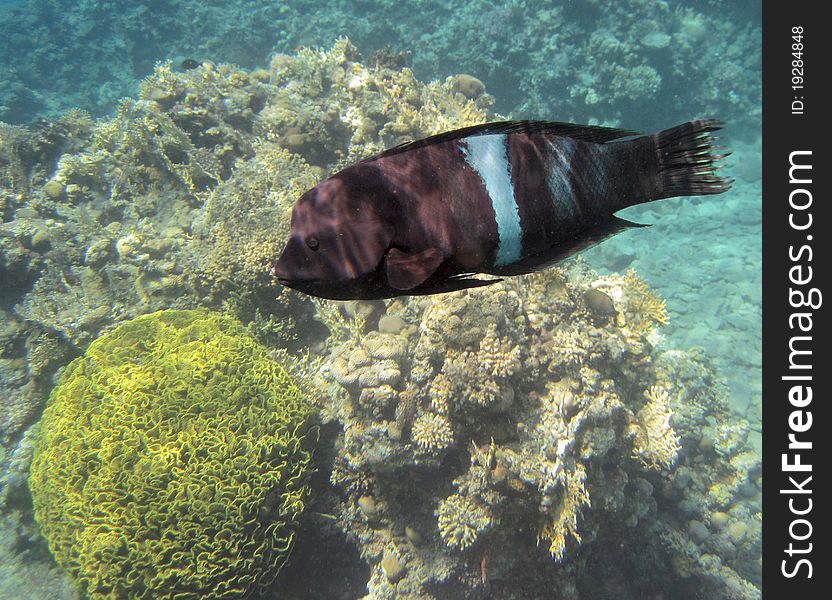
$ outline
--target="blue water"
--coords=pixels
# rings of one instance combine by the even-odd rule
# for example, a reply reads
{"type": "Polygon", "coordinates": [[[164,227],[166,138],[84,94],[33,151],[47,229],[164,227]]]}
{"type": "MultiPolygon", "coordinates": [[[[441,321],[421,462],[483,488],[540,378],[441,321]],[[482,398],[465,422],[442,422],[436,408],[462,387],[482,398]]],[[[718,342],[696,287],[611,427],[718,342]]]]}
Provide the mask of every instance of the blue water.
{"type": "MultiPolygon", "coordinates": [[[[569,598],[694,598],[698,587],[718,598],[759,598],[759,465],[761,418],[761,79],[760,2],[680,1],[420,1],[151,2],[0,0],[0,521],[0,598],[81,598],[71,577],[58,566],[35,523],[26,479],[38,420],[63,368],[97,337],[129,318],[152,310],[206,306],[253,320],[264,343],[333,358],[334,343],[326,344],[326,312],[300,297],[275,303],[244,277],[249,253],[238,264],[219,252],[258,252],[264,242],[255,225],[276,217],[256,199],[278,197],[285,182],[297,175],[302,190],[345,162],[352,140],[352,112],[324,105],[335,93],[305,70],[281,72],[279,65],[308,48],[329,49],[345,35],[361,54],[344,61],[411,69],[416,81],[442,81],[462,73],[479,79],[489,97],[476,93],[478,109],[493,118],[540,119],[604,125],[653,132],[699,117],[716,117],[727,123],[718,142],[732,152],[721,173],[736,180],[730,192],[716,196],[676,198],[628,209],[618,216],[653,227],[631,230],[585,252],[572,274],[591,268],[597,281],[634,269],[666,302],[668,323],[651,334],[653,360],[667,350],[690,352],[711,371],[678,367],[690,404],[719,395],[731,413],[675,409],[683,450],[673,470],[592,469],[603,458],[566,449],[568,472],[586,462],[592,505],[578,512],[582,544],[567,535],[565,560],[556,563],[535,536],[569,488],[561,479],[545,490],[526,441],[544,417],[528,408],[538,396],[515,397],[516,409],[452,408],[452,428],[462,438],[437,459],[402,450],[416,415],[441,412],[422,403],[401,427],[389,408],[361,419],[338,408],[326,412],[320,472],[310,484],[319,493],[299,528],[292,565],[263,598],[376,598],[544,598],[543,588],[569,598]],[[442,543],[435,510],[458,490],[471,460],[471,442],[480,449],[496,443],[507,474],[498,500],[479,500],[518,530],[510,535],[494,520],[468,550],[442,543]],[[168,60],[173,73],[209,81],[227,62],[250,74],[211,98],[183,99],[157,80],[141,92],[141,82],[168,60]],[[272,177],[253,161],[270,142],[303,156],[306,164],[276,162],[285,170],[272,177]],[[644,536],[649,522],[659,530],[641,562],[616,549],[635,531],[644,536]],[[159,140],[115,127],[116,134],[93,132],[93,118],[103,123],[116,117],[146,123],[159,140]],[[249,173],[259,184],[222,188],[237,173],[249,173]],[[266,105],[277,127],[261,126],[254,115],[266,105]],[[228,283],[215,273],[219,255],[226,257],[228,283]],[[235,89],[250,90],[265,85],[240,105],[235,89]],[[175,121],[145,115],[181,110],[175,121]],[[352,473],[336,456],[365,453],[352,459],[352,473]],[[380,429],[395,421],[399,438],[380,429]],[[178,127],[188,132],[186,138],[166,136],[178,127]],[[378,436],[395,440],[379,450],[378,436]],[[644,502],[622,508],[631,495],[644,502]]],[[[415,301],[372,308],[346,307],[347,316],[366,309],[370,330],[379,325],[379,309],[418,325],[426,308],[415,301]]],[[[601,369],[620,394],[638,398],[651,384],[619,367],[601,369]]],[[[350,387],[332,382],[328,407],[350,402],[350,387]]],[[[373,135],[390,117],[379,109],[361,113],[373,135]]],[[[388,80],[390,101],[420,105],[388,80]]],[[[602,460],[626,452],[617,437],[602,460]]],[[[541,446],[540,465],[555,458],[541,446]]],[[[411,347],[399,361],[417,363],[411,347]]],[[[563,307],[551,298],[553,315],[563,307]]]]}

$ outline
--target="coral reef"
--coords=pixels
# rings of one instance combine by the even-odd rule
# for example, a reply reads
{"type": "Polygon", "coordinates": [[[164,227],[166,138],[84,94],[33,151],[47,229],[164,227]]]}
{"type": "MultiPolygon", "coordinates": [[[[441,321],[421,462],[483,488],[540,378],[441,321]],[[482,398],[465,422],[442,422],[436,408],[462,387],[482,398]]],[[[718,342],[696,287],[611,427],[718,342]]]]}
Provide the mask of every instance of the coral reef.
{"type": "Polygon", "coordinates": [[[272,59],[268,85],[256,84],[269,90],[250,125],[255,140],[252,158],[237,163],[232,177],[219,186],[206,201],[204,210],[194,224],[195,243],[194,252],[204,263],[196,267],[202,278],[212,282],[226,278],[247,287],[265,273],[265,264],[276,255],[285,240],[288,223],[287,214],[297,197],[326,174],[387,147],[412,139],[486,120],[488,103],[483,99],[472,101],[457,98],[446,84],[418,82],[408,69],[394,70],[367,67],[357,62],[357,51],[346,39],[340,39],[329,52],[304,49],[294,56],[278,54],[272,59]]]}
{"type": "MultiPolygon", "coordinates": [[[[267,262],[282,242],[290,208],[298,193],[335,169],[397,142],[498,117],[483,83],[503,78],[512,59],[444,81],[422,84],[393,49],[375,56],[373,67],[359,63],[357,50],[344,38],[327,51],[305,48],[251,71],[199,59],[183,71],[161,62],[141,85],[138,99],[119,102],[114,117],[96,121],[76,110],[53,122],[0,127],[0,549],[18,574],[36,565],[58,577],[33,522],[25,485],[35,424],[60,369],[99,342],[90,342],[136,316],[164,308],[222,307],[245,323],[247,333],[272,348],[288,348],[306,353],[292,365],[323,360],[325,377],[314,382],[326,393],[321,470],[312,479],[314,507],[299,526],[310,535],[309,557],[319,539],[340,549],[325,565],[299,560],[289,567],[299,595],[311,598],[334,598],[319,570],[346,573],[342,589],[367,589],[370,598],[650,597],[672,588],[679,598],[759,598],[760,548],[759,455],[753,450],[754,431],[727,409],[728,392],[703,353],[664,351],[662,331],[689,323],[633,270],[621,274],[596,274],[581,261],[479,290],[374,303],[326,303],[275,288],[267,278],[267,262]]],[[[626,40],[638,35],[645,51],[702,65],[676,44],[677,17],[696,36],[697,13],[666,9],[675,17],[662,30],[654,19],[641,27],[621,18],[620,6],[599,15],[599,32],[576,45],[600,44],[611,69],[592,83],[567,75],[590,57],[539,47],[556,68],[540,80],[523,80],[523,69],[511,68],[510,80],[532,110],[542,99],[526,91],[539,84],[586,87],[564,98],[559,119],[590,109],[599,120],[614,120],[644,100],[641,72],[659,95],[673,77],[640,52],[622,53],[626,40]],[[584,107],[590,86],[605,98],[584,107]]],[[[424,69],[425,56],[451,66],[473,48],[478,54],[474,66],[490,55],[482,48],[485,30],[499,47],[520,28],[547,33],[547,44],[574,43],[576,30],[554,6],[530,29],[531,12],[487,5],[482,30],[462,30],[476,4],[445,16],[456,40],[421,39],[432,50],[413,58],[424,69]]],[[[177,444],[165,427],[140,429],[154,450],[145,456],[149,473],[176,469],[177,444]]],[[[89,547],[96,558],[120,556],[118,539],[99,535],[89,547]]],[[[650,3],[624,3],[639,18],[661,9],[650,3]]],[[[541,33],[519,40],[517,48],[539,45],[541,33]]],[[[753,47],[753,30],[735,40],[738,47],[753,47]]],[[[91,455],[77,462],[78,469],[103,459],[91,455]]],[[[258,458],[240,447],[236,462],[258,458]]],[[[76,362],[61,381],[82,375],[76,362]]],[[[298,4],[285,3],[288,25],[298,4]]],[[[311,367],[298,368],[309,387],[311,367]]],[[[429,23],[438,14],[427,8],[422,16],[429,23]]]]}
{"type": "Polygon", "coordinates": [[[636,415],[639,427],[634,448],[634,453],[646,466],[658,469],[663,468],[668,469],[672,468],[680,449],[678,437],[670,424],[673,414],[669,404],[669,392],[658,386],[653,386],[644,393],[647,401],[636,415]]]}
{"type": "Polygon", "coordinates": [[[339,386],[326,416],[343,427],[332,481],[342,493],[338,522],[373,568],[369,598],[471,597],[488,581],[490,597],[510,597],[521,561],[526,598],[555,593],[566,599],[598,593],[592,570],[578,569],[614,547],[643,544],[654,558],[669,564],[663,575],[630,582],[620,597],[643,597],[659,589],[677,589],[681,598],[699,588],[714,598],[758,598],[760,526],[747,504],[750,493],[759,508],[760,457],[747,447],[745,424],[728,412],[725,393],[703,360],[682,352],[659,353],[654,344],[667,317],[660,297],[634,274],[600,276],[578,261],[566,271],[558,269],[444,297],[387,302],[384,320],[399,319],[399,333],[381,333],[382,318],[353,323],[354,332],[332,348],[328,364],[329,378],[339,386]],[[408,568],[391,581],[381,561],[390,547],[408,568]],[[406,531],[415,529],[435,533],[414,543],[406,531]],[[737,520],[733,538],[727,530],[737,520]],[[707,526],[718,512],[717,525],[707,526]]]}
{"type": "MultiPolygon", "coordinates": [[[[120,97],[132,94],[135,79],[146,75],[160,56],[199,64],[207,57],[252,68],[265,63],[270,52],[289,52],[300,46],[329,45],[339,36],[348,34],[367,55],[378,49],[375,65],[402,65],[398,55],[408,52],[417,76],[427,79],[454,76],[454,90],[471,98],[483,91],[476,78],[501,91],[501,110],[521,116],[585,121],[591,118],[652,129],[693,115],[716,114],[730,120],[760,121],[760,28],[753,4],[715,3],[693,7],[676,2],[629,0],[610,6],[594,0],[575,5],[559,2],[541,5],[519,0],[497,3],[481,0],[461,4],[421,3],[417,12],[408,4],[384,0],[375,8],[385,19],[367,18],[364,5],[330,4],[324,9],[309,0],[291,0],[278,5],[239,0],[212,7],[193,0],[178,0],[153,9],[153,19],[146,19],[150,7],[139,2],[130,10],[86,1],[67,6],[48,0],[27,0],[25,9],[9,10],[5,19],[0,18],[0,53],[8,57],[9,68],[0,83],[5,101],[0,104],[0,120],[19,122],[33,119],[37,112],[55,114],[72,106],[84,106],[99,115],[112,108],[120,97]],[[645,104],[665,107],[665,111],[643,111],[645,104]],[[80,76],[88,85],[76,85],[80,76]]],[[[306,131],[298,130],[299,142],[306,131]]]]}
{"type": "Polygon", "coordinates": [[[311,418],[311,405],[281,366],[235,321],[203,311],[163,311],[137,318],[92,342],[85,355],[71,363],[53,391],[39,427],[30,478],[36,518],[53,554],[89,597],[173,598],[178,597],[224,598],[243,597],[271,583],[286,562],[293,545],[297,520],[307,499],[312,443],[316,437],[311,418]]]}
{"type": "Polygon", "coordinates": [[[277,288],[268,280],[267,265],[285,240],[289,212],[296,197],[340,164],[410,138],[489,119],[487,94],[473,101],[453,92],[450,83],[421,84],[408,69],[369,68],[355,61],[358,52],[343,38],[329,52],[305,50],[294,56],[277,55],[270,70],[245,71],[231,66],[206,62],[187,72],[175,72],[170,63],[161,63],[141,85],[138,100],[122,99],[114,117],[97,121],[75,109],[55,121],[24,127],[0,125],[0,302],[5,327],[0,333],[0,390],[7,399],[0,410],[0,443],[11,444],[40,413],[56,369],[84,350],[94,337],[131,317],[161,309],[201,306],[223,307],[247,323],[262,340],[298,350],[324,337],[326,328],[303,326],[316,314],[308,298],[277,288]]]}
{"type": "Polygon", "coordinates": [[[4,222],[0,228],[0,274],[11,283],[3,303],[23,319],[55,329],[72,343],[82,347],[99,331],[138,314],[159,309],[228,302],[233,293],[261,312],[295,312],[302,317],[310,314],[289,297],[255,301],[249,296],[267,283],[266,266],[285,240],[289,211],[296,197],[330,171],[392,144],[489,119],[487,94],[473,101],[452,92],[450,83],[421,84],[408,69],[368,68],[355,61],[358,52],[343,38],[328,52],[305,50],[294,56],[276,55],[271,69],[248,72],[231,66],[206,63],[186,73],[173,72],[170,63],[161,63],[141,86],[139,100],[122,99],[115,116],[94,124],[86,114],[74,111],[53,125],[30,128],[3,126],[0,130],[0,168],[8,176],[2,189],[4,222]]]}
{"type": "Polygon", "coordinates": [[[436,454],[449,447],[453,444],[454,439],[451,425],[447,418],[440,414],[430,412],[426,412],[415,419],[412,425],[412,429],[411,434],[413,442],[422,450],[430,453],[436,454]]]}
{"type": "Polygon", "coordinates": [[[28,494],[27,477],[33,450],[33,435],[25,435],[16,449],[7,455],[0,449],[0,539],[0,593],[0,597],[11,600],[19,599],[52,598],[56,600],[81,600],[77,588],[56,563],[52,560],[36,526],[31,511],[31,501],[28,494]]]}
{"type": "Polygon", "coordinates": [[[436,512],[438,519],[438,530],[445,544],[450,548],[464,550],[474,544],[480,534],[487,530],[493,524],[493,519],[488,509],[484,504],[473,498],[457,494],[453,494],[441,502],[436,512]]]}

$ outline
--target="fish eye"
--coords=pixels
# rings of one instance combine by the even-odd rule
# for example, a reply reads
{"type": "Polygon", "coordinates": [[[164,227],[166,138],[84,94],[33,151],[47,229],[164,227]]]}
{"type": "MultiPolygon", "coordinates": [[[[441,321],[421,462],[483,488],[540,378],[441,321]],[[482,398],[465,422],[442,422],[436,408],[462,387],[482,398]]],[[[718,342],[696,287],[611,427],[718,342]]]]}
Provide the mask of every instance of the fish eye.
{"type": "Polygon", "coordinates": [[[311,250],[316,251],[317,251],[319,247],[319,243],[317,239],[313,237],[311,237],[306,240],[306,244],[311,250]]]}

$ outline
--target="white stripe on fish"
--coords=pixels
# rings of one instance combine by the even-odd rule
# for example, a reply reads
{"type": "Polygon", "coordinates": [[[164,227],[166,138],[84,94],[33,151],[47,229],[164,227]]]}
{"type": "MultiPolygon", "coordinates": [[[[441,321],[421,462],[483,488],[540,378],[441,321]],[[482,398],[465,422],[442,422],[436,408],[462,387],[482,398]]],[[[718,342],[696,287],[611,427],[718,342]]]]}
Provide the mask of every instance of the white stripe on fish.
{"type": "Polygon", "coordinates": [[[519,260],[521,256],[522,233],[519,210],[514,192],[510,166],[507,155],[507,137],[504,133],[491,135],[473,136],[462,139],[461,148],[467,162],[479,175],[483,182],[492,204],[495,214],[499,241],[494,266],[502,266],[519,260]]]}

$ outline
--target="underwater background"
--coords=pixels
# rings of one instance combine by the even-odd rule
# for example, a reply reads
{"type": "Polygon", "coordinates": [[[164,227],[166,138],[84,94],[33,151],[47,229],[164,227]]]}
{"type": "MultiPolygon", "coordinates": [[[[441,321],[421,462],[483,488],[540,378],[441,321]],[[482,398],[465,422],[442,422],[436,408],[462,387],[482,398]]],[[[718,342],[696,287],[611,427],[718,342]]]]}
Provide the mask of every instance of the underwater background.
{"type": "Polygon", "coordinates": [[[761,65],[759,1],[563,1],[145,2],[0,0],[0,598],[167,597],[368,598],[761,598],[761,65]],[[553,269],[467,293],[373,303],[322,303],[272,285],[265,266],[283,247],[293,200],[328,174],[394,144],[471,124],[507,118],[570,121],[654,132],[700,116],[725,120],[720,143],[732,152],[723,171],[736,182],[725,195],[668,199],[622,211],[621,217],[653,226],[624,233],[553,269]]]}

